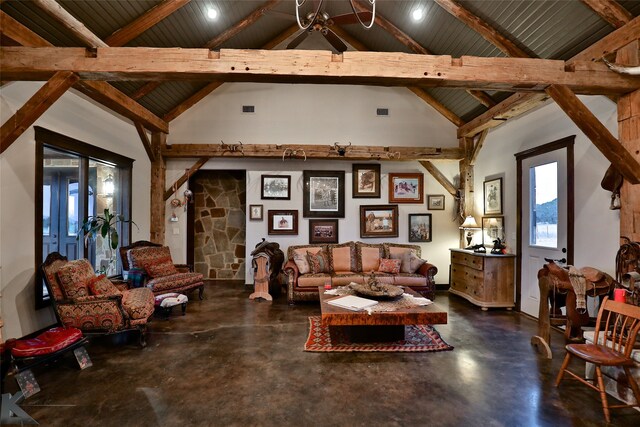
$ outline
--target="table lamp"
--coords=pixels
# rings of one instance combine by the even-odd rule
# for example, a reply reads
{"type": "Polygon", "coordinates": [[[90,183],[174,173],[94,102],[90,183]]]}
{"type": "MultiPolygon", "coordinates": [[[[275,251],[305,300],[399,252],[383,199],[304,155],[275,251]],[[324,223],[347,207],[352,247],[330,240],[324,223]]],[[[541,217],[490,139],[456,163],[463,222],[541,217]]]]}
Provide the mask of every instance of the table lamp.
{"type": "Polygon", "coordinates": [[[466,237],[467,242],[467,246],[470,246],[473,238],[473,234],[472,230],[480,228],[476,222],[475,218],[471,215],[466,217],[464,221],[459,228],[467,232],[466,237]]]}

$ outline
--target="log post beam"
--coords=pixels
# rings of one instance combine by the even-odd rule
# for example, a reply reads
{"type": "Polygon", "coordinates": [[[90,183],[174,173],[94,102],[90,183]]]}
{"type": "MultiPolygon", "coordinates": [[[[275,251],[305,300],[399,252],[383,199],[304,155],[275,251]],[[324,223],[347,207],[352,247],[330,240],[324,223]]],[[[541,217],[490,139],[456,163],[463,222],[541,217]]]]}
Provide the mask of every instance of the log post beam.
{"type": "Polygon", "coordinates": [[[153,132],[151,140],[154,160],[151,164],[150,203],[150,241],[155,243],[164,244],[165,234],[165,210],[164,189],[166,177],[166,163],[161,153],[162,148],[165,144],[167,135],[159,132],[153,132]]]}
{"type": "Polygon", "coordinates": [[[177,188],[181,187],[189,178],[191,176],[201,168],[209,159],[209,157],[203,157],[198,159],[194,165],[189,169],[164,192],[164,201],[168,200],[177,188]]]}
{"type": "Polygon", "coordinates": [[[455,197],[457,193],[457,189],[455,187],[439,169],[430,161],[418,161],[445,189],[448,193],[455,197]]]}

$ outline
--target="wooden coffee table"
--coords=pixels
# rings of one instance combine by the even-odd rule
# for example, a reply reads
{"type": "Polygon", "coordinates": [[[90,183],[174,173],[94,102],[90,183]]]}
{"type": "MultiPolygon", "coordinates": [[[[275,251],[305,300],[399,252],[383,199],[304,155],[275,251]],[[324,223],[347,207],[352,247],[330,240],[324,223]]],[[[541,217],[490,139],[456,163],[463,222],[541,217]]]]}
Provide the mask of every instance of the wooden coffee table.
{"type": "MultiPolygon", "coordinates": [[[[446,324],[448,317],[447,312],[434,303],[424,306],[402,309],[391,312],[374,312],[370,315],[367,311],[353,311],[328,304],[329,301],[341,296],[324,294],[324,286],[319,286],[322,325],[329,325],[330,330],[340,329],[348,335],[353,342],[361,342],[395,341],[404,339],[405,325],[420,324],[446,324]]],[[[404,292],[417,297],[422,296],[410,288],[405,286],[404,292]]]]}

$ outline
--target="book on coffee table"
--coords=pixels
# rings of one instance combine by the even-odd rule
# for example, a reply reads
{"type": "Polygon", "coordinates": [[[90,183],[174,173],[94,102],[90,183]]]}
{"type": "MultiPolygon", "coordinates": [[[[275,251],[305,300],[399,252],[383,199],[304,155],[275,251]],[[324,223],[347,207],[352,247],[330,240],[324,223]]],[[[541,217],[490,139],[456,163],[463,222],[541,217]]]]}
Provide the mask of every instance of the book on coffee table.
{"type": "Polygon", "coordinates": [[[372,306],[378,304],[378,301],[373,300],[351,295],[345,296],[327,301],[328,304],[354,311],[360,311],[372,306]]]}

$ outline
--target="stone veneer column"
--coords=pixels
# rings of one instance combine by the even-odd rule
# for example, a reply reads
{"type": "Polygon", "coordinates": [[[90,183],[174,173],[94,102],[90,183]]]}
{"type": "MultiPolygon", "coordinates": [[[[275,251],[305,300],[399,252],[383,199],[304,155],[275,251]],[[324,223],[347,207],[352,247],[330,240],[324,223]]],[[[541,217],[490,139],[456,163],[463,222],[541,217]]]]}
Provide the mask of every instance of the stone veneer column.
{"type": "Polygon", "coordinates": [[[246,235],[245,223],[246,217],[246,176],[245,171],[221,171],[199,171],[194,178],[192,188],[195,197],[194,214],[194,270],[201,273],[207,278],[212,279],[222,279],[245,280],[245,257],[246,235]]]}

